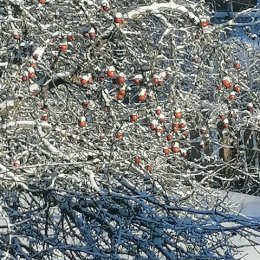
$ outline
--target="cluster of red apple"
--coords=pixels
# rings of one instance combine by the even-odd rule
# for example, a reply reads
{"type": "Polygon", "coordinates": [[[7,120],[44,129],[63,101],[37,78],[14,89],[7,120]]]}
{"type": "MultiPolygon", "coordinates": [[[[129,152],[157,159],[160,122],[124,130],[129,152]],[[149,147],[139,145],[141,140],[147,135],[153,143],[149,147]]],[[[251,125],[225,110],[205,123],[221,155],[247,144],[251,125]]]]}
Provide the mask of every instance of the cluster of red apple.
{"type": "MultiPolygon", "coordinates": [[[[113,66],[108,66],[106,70],[106,77],[111,79],[115,79],[118,86],[119,87],[117,93],[114,98],[119,101],[121,101],[125,99],[126,95],[126,76],[123,72],[117,73],[115,67],[113,66]]],[[[151,82],[154,86],[159,86],[163,85],[165,79],[168,79],[170,74],[165,72],[163,72],[158,75],[156,74],[152,77],[151,82]]],[[[146,88],[143,87],[139,89],[138,98],[139,102],[143,102],[146,101],[147,97],[147,92],[146,88]]],[[[134,85],[139,86],[142,82],[144,77],[140,74],[138,74],[133,77],[132,81],[134,85]]],[[[87,79],[85,80],[84,80],[82,75],[83,82],[81,79],[81,84],[84,85],[89,83],[93,84],[93,80],[92,79],[90,83],[87,79]]],[[[90,78],[90,75],[88,75],[88,78],[90,78]]]]}
{"type": "Polygon", "coordinates": [[[87,85],[88,84],[93,84],[94,82],[93,78],[91,73],[87,73],[86,75],[81,76],[80,80],[80,84],[83,86],[87,85]]]}
{"type": "MultiPolygon", "coordinates": [[[[41,115],[41,120],[47,122],[49,119],[48,110],[47,112],[47,108],[44,104],[43,106],[40,107],[43,109],[42,117],[41,115]]],[[[87,127],[88,124],[85,116],[81,116],[78,121],[78,126],[81,128],[87,127]]],[[[85,99],[82,103],[82,107],[86,109],[87,108],[89,107],[89,102],[86,100],[85,99]]]]}
{"type": "MultiPolygon", "coordinates": [[[[123,100],[125,96],[125,81],[126,81],[124,73],[119,73],[117,77],[117,83],[119,86],[119,90],[115,98],[118,100],[123,100]]],[[[168,71],[166,72],[162,72],[158,75],[154,74],[151,80],[151,83],[155,86],[161,86],[165,83],[163,82],[170,77],[170,72],[168,71]]],[[[141,87],[139,92],[138,95],[138,101],[141,102],[145,102],[148,96],[147,91],[145,87],[141,87]]],[[[140,74],[136,75],[135,75],[133,79],[133,83],[138,86],[139,85],[140,85],[143,80],[143,76],[140,74]]],[[[107,76],[112,78],[117,76],[115,70],[114,72],[114,67],[112,67],[113,71],[111,71],[111,67],[110,66],[107,72],[107,76]]]]}
{"type": "MultiPolygon", "coordinates": [[[[221,120],[223,129],[228,129],[230,126],[229,121],[227,117],[224,112],[221,112],[219,115],[219,119],[221,120]]],[[[251,114],[253,111],[253,103],[251,102],[250,101],[247,105],[247,112],[248,110],[251,114]]],[[[228,117],[235,119],[237,116],[235,111],[233,110],[232,109],[229,113],[228,117]]]]}
{"type": "MultiPolygon", "coordinates": [[[[143,162],[143,160],[141,156],[138,155],[134,157],[134,161],[135,165],[141,165],[143,162]]],[[[150,164],[146,164],[145,167],[146,171],[151,173],[153,170],[153,166],[150,164]]]]}
{"type": "MultiPolygon", "coordinates": [[[[72,33],[68,33],[65,39],[62,40],[59,45],[59,50],[61,53],[65,53],[67,52],[69,47],[68,42],[70,43],[74,41],[75,39],[74,35],[72,33]]],[[[93,41],[96,39],[96,31],[92,26],[88,31],[84,31],[83,34],[83,36],[93,41]]],[[[116,25],[124,24],[123,23],[124,21],[121,13],[117,13],[115,16],[114,21],[116,25]]],[[[20,40],[20,36],[17,32],[15,35],[14,33],[14,38],[20,40]]],[[[104,10],[105,6],[103,9],[104,10]]]]}
{"type": "MultiPolygon", "coordinates": [[[[115,97],[116,100],[121,101],[125,99],[126,93],[126,75],[122,72],[118,74],[113,66],[107,67],[106,74],[107,78],[116,79],[119,88],[117,93],[115,97]]],[[[33,57],[30,68],[22,76],[22,81],[26,81],[29,79],[34,79],[36,75],[35,73],[35,69],[37,66],[37,57],[33,57]]],[[[66,53],[69,48],[69,43],[75,41],[74,37],[72,33],[68,33],[65,39],[62,40],[59,44],[59,51],[62,53],[66,53]]],[[[163,72],[158,75],[157,74],[153,75],[151,81],[154,86],[159,86],[163,85],[165,78],[169,77],[169,73],[163,72]]],[[[80,77],[80,83],[83,87],[94,83],[94,79],[91,73],[86,73],[80,77]]],[[[147,98],[147,92],[146,88],[142,87],[138,94],[138,98],[139,102],[145,102],[147,98]]],[[[124,23],[124,19],[122,13],[116,13],[114,17],[114,23],[118,26],[124,23]]],[[[96,32],[94,28],[92,28],[83,35],[88,37],[91,40],[95,40],[96,36],[96,32]]],[[[133,76],[133,83],[136,85],[140,85],[143,80],[143,76],[140,74],[133,76]]],[[[105,12],[109,11],[109,5],[108,1],[104,0],[101,3],[101,11],[105,12]]],[[[78,125],[82,128],[87,126],[86,120],[82,117],[80,117],[78,125]]],[[[138,115],[136,114],[131,116],[131,121],[134,122],[138,119],[138,115]]],[[[20,36],[18,33],[14,33],[14,38],[20,40],[20,36]]],[[[45,0],[39,0],[38,3],[44,5],[47,1],[45,0]]],[[[47,121],[49,117],[46,115],[42,117],[42,120],[47,121]]],[[[159,119],[162,120],[162,118],[159,119]]]]}
{"type": "MultiPolygon", "coordinates": [[[[187,138],[189,134],[189,130],[188,130],[186,121],[183,119],[183,115],[181,110],[177,108],[174,113],[173,118],[172,124],[171,131],[166,137],[167,141],[172,143],[171,147],[167,147],[169,146],[163,148],[163,153],[167,156],[169,155],[171,150],[174,154],[180,154],[186,157],[187,153],[186,149],[180,149],[180,145],[178,141],[179,139],[183,139],[187,138]]],[[[154,131],[158,137],[162,136],[165,130],[165,117],[162,112],[162,107],[158,106],[155,111],[156,118],[151,121],[150,125],[150,129],[154,131]]]]}
{"type": "MultiPolygon", "coordinates": [[[[171,131],[166,137],[167,141],[172,143],[170,144],[172,145],[163,147],[163,152],[165,156],[169,156],[171,152],[176,155],[182,155],[185,159],[187,156],[187,149],[183,148],[181,150],[178,140],[180,139],[187,138],[189,133],[186,122],[183,118],[183,114],[180,109],[176,109],[173,116],[172,127],[171,131]]],[[[150,129],[155,132],[155,134],[159,137],[163,136],[165,129],[166,118],[162,111],[162,107],[158,106],[155,110],[155,118],[151,121],[150,125],[150,129]]],[[[138,120],[139,116],[137,112],[130,115],[130,120],[133,124],[138,120]]],[[[137,165],[140,165],[142,161],[142,157],[137,155],[134,159],[134,163],[137,165]]],[[[123,132],[119,130],[116,134],[116,140],[123,140],[123,132]]],[[[152,171],[152,164],[147,164],[145,168],[150,172],[152,171]]]]}
{"type": "Polygon", "coordinates": [[[35,68],[33,67],[29,67],[27,71],[24,71],[22,76],[21,80],[24,82],[30,79],[34,79],[36,75],[35,72],[35,68]]]}
{"type": "MultiPolygon", "coordinates": [[[[222,85],[226,90],[231,90],[228,97],[229,101],[233,101],[236,100],[237,96],[241,91],[241,87],[237,84],[233,84],[230,78],[228,77],[224,77],[222,80],[221,84],[219,84],[216,86],[216,90],[220,91],[222,89],[222,85]]],[[[241,67],[241,66],[239,62],[237,60],[234,64],[234,69],[235,67],[238,71],[241,67]]]]}
{"type": "MultiPolygon", "coordinates": [[[[62,41],[59,45],[59,51],[63,53],[66,53],[68,49],[68,42],[73,42],[75,38],[74,37],[71,33],[67,35],[66,40],[62,41]]],[[[83,35],[91,40],[95,40],[96,38],[96,31],[92,26],[87,32],[83,32],[83,35]]],[[[116,13],[114,19],[114,23],[118,26],[119,26],[124,23],[123,15],[120,13],[116,13]]],[[[103,2],[105,3],[101,4],[101,10],[106,12],[110,9],[109,8],[108,2],[103,2]]],[[[40,0],[41,4],[45,4],[46,2],[46,0],[40,0]]],[[[20,38],[19,34],[16,38],[19,36],[19,40],[20,38]]]]}
{"type": "MultiPolygon", "coordinates": [[[[236,100],[237,96],[241,91],[241,87],[237,84],[233,84],[230,78],[228,77],[224,77],[222,80],[221,84],[217,85],[216,88],[217,90],[221,90],[223,85],[224,89],[231,91],[229,94],[228,98],[230,102],[236,100]]],[[[225,115],[224,113],[220,113],[219,116],[219,117],[221,120],[223,129],[227,129],[230,127],[229,120],[225,115]]],[[[236,70],[240,70],[241,69],[241,65],[239,61],[236,61],[233,66],[236,70]]],[[[247,108],[248,111],[252,112],[253,110],[253,105],[252,103],[248,103],[247,108]]],[[[231,118],[236,118],[236,114],[234,110],[230,111],[229,116],[231,118]]]]}
{"type": "MultiPolygon", "coordinates": [[[[189,134],[189,130],[188,130],[186,121],[183,118],[183,114],[180,109],[176,109],[173,116],[172,127],[171,131],[166,137],[167,141],[172,143],[171,145],[163,148],[163,152],[165,156],[169,156],[171,152],[176,155],[182,155],[185,159],[187,156],[187,149],[183,148],[181,150],[179,140],[182,139],[187,138],[189,134]]],[[[166,127],[165,128],[166,118],[164,114],[163,115],[162,107],[158,106],[155,110],[155,118],[151,121],[150,125],[150,129],[153,130],[158,137],[161,137],[165,131],[166,127]]],[[[135,123],[139,118],[138,112],[135,112],[130,115],[130,122],[135,123]]],[[[124,131],[118,130],[115,135],[116,140],[123,140],[124,136],[124,131]]],[[[134,158],[134,163],[137,165],[141,165],[143,158],[139,155],[134,158]]],[[[147,164],[145,168],[150,172],[152,171],[152,164],[147,164]]]]}
{"type": "Polygon", "coordinates": [[[37,69],[37,64],[38,56],[37,54],[33,54],[31,61],[30,66],[27,71],[24,71],[22,76],[21,79],[24,82],[30,79],[34,79],[36,75],[35,72],[36,67],[37,69]]]}

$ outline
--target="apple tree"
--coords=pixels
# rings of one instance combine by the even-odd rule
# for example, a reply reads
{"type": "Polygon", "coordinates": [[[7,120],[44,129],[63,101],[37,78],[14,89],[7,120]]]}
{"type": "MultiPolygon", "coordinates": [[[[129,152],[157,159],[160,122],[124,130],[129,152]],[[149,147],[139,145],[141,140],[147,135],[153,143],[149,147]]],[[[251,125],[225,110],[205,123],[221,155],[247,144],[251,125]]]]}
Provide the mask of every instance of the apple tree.
{"type": "Polygon", "coordinates": [[[155,1],[147,0],[121,1],[100,1],[92,0],[56,1],[8,0],[1,4],[0,81],[0,174],[1,178],[0,253],[2,259],[183,259],[234,259],[243,247],[234,244],[234,238],[243,237],[252,245],[256,243],[252,238],[258,236],[259,223],[234,212],[229,200],[214,188],[241,190],[247,192],[258,182],[259,152],[258,132],[259,124],[259,93],[253,88],[259,81],[259,61],[256,47],[252,50],[245,43],[228,37],[228,33],[235,24],[233,20],[219,26],[211,23],[207,5],[202,1],[155,1]]]}

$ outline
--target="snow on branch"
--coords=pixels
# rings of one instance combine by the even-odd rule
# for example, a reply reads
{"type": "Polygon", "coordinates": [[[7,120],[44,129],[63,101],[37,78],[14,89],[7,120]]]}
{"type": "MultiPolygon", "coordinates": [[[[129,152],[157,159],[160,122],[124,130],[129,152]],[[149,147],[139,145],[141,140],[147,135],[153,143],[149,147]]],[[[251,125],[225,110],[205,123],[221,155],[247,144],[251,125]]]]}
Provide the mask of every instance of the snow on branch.
{"type": "Polygon", "coordinates": [[[153,3],[152,5],[146,6],[142,6],[135,9],[136,10],[132,10],[126,14],[129,19],[134,19],[140,15],[141,15],[147,12],[152,12],[156,13],[160,12],[160,9],[171,9],[178,12],[187,14],[192,21],[193,19],[195,24],[198,24],[200,19],[192,12],[190,12],[187,8],[182,5],[180,5],[176,4],[171,1],[172,2],[164,3],[153,3]]]}
{"type": "Polygon", "coordinates": [[[43,132],[42,127],[43,126],[37,125],[38,132],[40,137],[41,137],[41,139],[44,144],[48,149],[52,155],[57,156],[67,161],[71,161],[71,158],[67,155],[63,153],[53,145],[45,138],[46,134],[46,133],[43,132]]]}
{"type": "Polygon", "coordinates": [[[40,122],[38,123],[34,121],[13,121],[6,124],[3,124],[1,127],[4,129],[20,129],[18,128],[25,129],[32,129],[38,124],[44,129],[48,129],[52,128],[51,124],[50,124],[46,122],[40,122]]]}

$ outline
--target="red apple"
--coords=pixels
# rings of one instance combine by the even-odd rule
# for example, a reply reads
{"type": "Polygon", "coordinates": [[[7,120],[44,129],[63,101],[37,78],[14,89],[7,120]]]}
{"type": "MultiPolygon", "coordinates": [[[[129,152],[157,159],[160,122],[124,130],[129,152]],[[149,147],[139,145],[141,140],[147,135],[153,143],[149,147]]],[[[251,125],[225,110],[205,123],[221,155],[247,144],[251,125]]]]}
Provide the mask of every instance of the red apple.
{"type": "Polygon", "coordinates": [[[14,32],[13,35],[14,39],[19,40],[21,39],[21,37],[19,33],[18,32],[14,32]]]}
{"type": "Polygon", "coordinates": [[[225,115],[222,111],[219,115],[219,117],[222,121],[223,120],[225,119],[225,115]]]}
{"type": "Polygon", "coordinates": [[[228,119],[224,119],[223,123],[223,127],[224,129],[229,128],[229,123],[228,119]]]}
{"type": "Polygon", "coordinates": [[[150,124],[150,128],[151,130],[155,130],[158,125],[158,121],[156,120],[152,120],[152,122],[150,124]]]}
{"type": "Polygon", "coordinates": [[[180,151],[179,143],[177,142],[175,142],[173,146],[171,148],[172,152],[176,154],[177,153],[181,152],[180,151]]]}
{"type": "Polygon", "coordinates": [[[135,85],[139,85],[143,79],[143,76],[140,74],[136,75],[133,79],[133,81],[135,85]]]}
{"type": "Polygon", "coordinates": [[[179,127],[176,127],[172,128],[172,130],[174,133],[178,133],[176,132],[180,131],[179,127]]]}
{"type": "Polygon", "coordinates": [[[247,109],[248,111],[253,112],[253,102],[252,104],[251,102],[247,104],[247,109]]]}
{"type": "Polygon", "coordinates": [[[138,114],[133,114],[130,116],[130,120],[132,123],[137,121],[138,119],[138,114]]]}
{"type": "Polygon", "coordinates": [[[116,132],[115,136],[117,140],[123,140],[124,134],[123,132],[119,130],[120,131],[116,132]]]}
{"type": "Polygon", "coordinates": [[[182,117],[182,113],[180,109],[176,109],[175,114],[174,115],[176,119],[181,119],[182,117]]]}
{"type": "Polygon", "coordinates": [[[121,72],[121,74],[120,72],[117,78],[117,84],[122,85],[126,82],[125,74],[121,72]]]}
{"type": "Polygon", "coordinates": [[[151,164],[147,164],[146,166],[146,170],[151,173],[153,170],[153,166],[151,164]]]}
{"type": "Polygon", "coordinates": [[[120,13],[116,13],[114,18],[114,22],[118,25],[123,24],[124,20],[122,14],[120,13]]]}
{"type": "Polygon", "coordinates": [[[167,137],[167,141],[171,141],[173,139],[173,135],[172,134],[168,134],[167,137]]]}
{"type": "Polygon", "coordinates": [[[46,0],[39,0],[39,3],[43,5],[46,4],[46,0]]]}
{"type": "Polygon", "coordinates": [[[138,98],[140,102],[144,102],[146,100],[147,96],[146,89],[143,89],[139,92],[138,97],[138,98]]]}
{"type": "Polygon", "coordinates": [[[89,102],[87,100],[83,100],[82,103],[82,107],[86,109],[89,107],[89,102]]]}
{"type": "Polygon", "coordinates": [[[158,106],[155,111],[156,115],[160,115],[162,111],[162,110],[161,106],[158,106]]]}
{"type": "Polygon", "coordinates": [[[24,74],[21,79],[23,80],[21,81],[27,81],[28,79],[28,73],[24,73],[24,74]]]}
{"type": "Polygon", "coordinates": [[[154,76],[153,74],[152,82],[154,85],[158,85],[160,81],[160,80],[159,76],[155,74],[154,76]]]}
{"type": "Polygon", "coordinates": [[[28,79],[29,78],[25,75],[22,76],[22,81],[27,81],[28,79]]]}
{"type": "Polygon", "coordinates": [[[112,78],[114,78],[116,75],[115,71],[107,71],[107,77],[112,78]]]}
{"type": "Polygon", "coordinates": [[[59,48],[60,52],[64,52],[63,53],[67,52],[68,48],[68,44],[65,42],[61,43],[60,42],[59,48]]]}
{"type": "Polygon", "coordinates": [[[89,74],[83,75],[80,79],[80,84],[84,86],[87,84],[93,84],[93,78],[91,73],[87,73],[89,74]]]}
{"type": "Polygon", "coordinates": [[[28,74],[28,78],[32,79],[36,77],[34,76],[36,76],[34,72],[29,72],[28,74]]]}
{"type": "Polygon", "coordinates": [[[80,84],[84,86],[85,85],[87,85],[87,80],[82,77],[80,80],[80,84]]]}
{"type": "Polygon", "coordinates": [[[158,137],[162,136],[162,135],[164,131],[163,127],[159,125],[159,127],[158,125],[155,129],[157,136],[160,136],[158,137]]]}
{"type": "Polygon", "coordinates": [[[91,28],[88,33],[89,38],[92,40],[94,40],[96,37],[96,33],[94,28],[91,28]]]}
{"type": "Polygon", "coordinates": [[[238,70],[241,68],[241,64],[238,62],[240,61],[236,61],[234,64],[234,68],[238,70]]]}
{"type": "Polygon", "coordinates": [[[121,87],[120,86],[119,91],[118,93],[123,96],[125,96],[126,92],[126,88],[125,87],[121,87]]]}
{"type": "Polygon", "coordinates": [[[199,24],[201,28],[206,27],[209,25],[209,21],[205,18],[203,18],[201,19],[199,24]]]}
{"type": "Polygon", "coordinates": [[[80,116],[79,123],[78,124],[80,128],[83,128],[87,126],[86,118],[83,116],[81,118],[80,116]]]}
{"type": "Polygon", "coordinates": [[[163,124],[165,121],[165,116],[162,114],[160,114],[158,118],[159,118],[159,122],[163,124]]]}
{"type": "Polygon", "coordinates": [[[233,90],[238,93],[242,92],[241,91],[241,87],[240,86],[236,84],[236,85],[233,86],[233,90]]]}
{"type": "Polygon", "coordinates": [[[114,78],[116,75],[115,67],[113,66],[109,66],[111,67],[108,67],[106,72],[107,76],[107,77],[112,78],[114,78]]]}
{"type": "Polygon", "coordinates": [[[180,130],[179,127],[179,123],[177,122],[172,122],[172,131],[175,133],[179,131],[180,130]]]}
{"type": "Polygon", "coordinates": [[[179,124],[179,128],[182,129],[186,127],[186,121],[183,119],[182,118],[179,124]]]}
{"type": "Polygon", "coordinates": [[[118,92],[116,96],[116,99],[119,100],[123,100],[124,99],[124,95],[123,95],[118,92]]]}
{"type": "Polygon", "coordinates": [[[230,101],[234,101],[236,98],[236,93],[233,91],[232,91],[229,96],[230,97],[228,97],[230,101]]]}
{"type": "Polygon", "coordinates": [[[42,121],[48,121],[48,114],[46,113],[44,113],[41,118],[42,121]]]}
{"type": "Polygon", "coordinates": [[[135,164],[139,165],[140,163],[141,165],[142,160],[140,156],[136,156],[135,159],[135,164]]]}
{"type": "Polygon", "coordinates": [[[164,147],[163,150],[163,152],[167,157],[170,153],[170,148],[168,147],[164,147]]]}
{"type": "Polygon", "coordinates": [[[73,42],[74,38],[75,37],[71,34],[69,34],[69,36],[68,34],[66,38],[68,42],[73,42]]]}
{"type": "Polygon", "coordinates": [[[30,67],[28,70],[28,78],[32,79],[35,78],[36,74],[35,76],[35,72],[34,68],[30,67]]]}
{"type": "Polygon", "coordinates": [[[222,81],[222,85],[227,88],[231,88],[232,86],[232,85],[231,81],[229,77],[224,77],[222,81]]]}
{"type": "Polygon", "coordinates": [[[172,123],[172,128],[179,128],[179,122],[175,121],[173,122],[172,123]]]}

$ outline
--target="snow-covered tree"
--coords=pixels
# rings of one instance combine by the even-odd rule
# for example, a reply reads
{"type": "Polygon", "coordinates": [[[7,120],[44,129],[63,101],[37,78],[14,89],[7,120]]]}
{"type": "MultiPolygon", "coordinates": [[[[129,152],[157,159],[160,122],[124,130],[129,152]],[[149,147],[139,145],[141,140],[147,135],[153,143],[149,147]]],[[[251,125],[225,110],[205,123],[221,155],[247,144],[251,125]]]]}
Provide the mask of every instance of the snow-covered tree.
{"type": "Polygon", "coordinates": [[[232,237],[241,235],[254,245],[252,237],[258,235],[259,224],[234,212],[228,200],[216,191],[213,187],[240,189],[248,192],[259,180],[259,90],[253,88],[259,84],[259,61],[256,47],[249,46],[238,40],[227,37],[234,24],[233,20],[221,25],[213,25],[210,21],[210,15],[203,1],[162,1],[138,0],[130,1],[55,1],[10,1],[1,2],[0,83],[0,169],[1,183],[0,254],[3,259],[223,259],[234,259],[240,248],[234,244],[232,237]]]}

